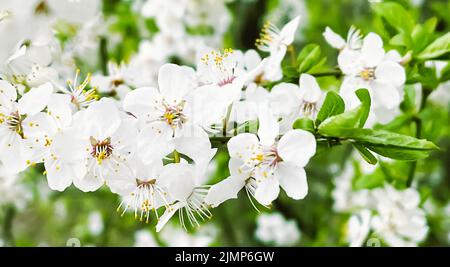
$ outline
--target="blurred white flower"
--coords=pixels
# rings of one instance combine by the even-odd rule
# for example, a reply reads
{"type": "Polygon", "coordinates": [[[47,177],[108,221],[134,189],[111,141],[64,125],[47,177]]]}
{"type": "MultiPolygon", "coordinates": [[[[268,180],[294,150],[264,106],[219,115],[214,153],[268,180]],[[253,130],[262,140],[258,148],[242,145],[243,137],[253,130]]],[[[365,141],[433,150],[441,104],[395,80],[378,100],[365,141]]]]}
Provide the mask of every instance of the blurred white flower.
{"type": "Polygon", "coordinates": [[[173,224],[169,224],[160,232],[160,236],[163,241],[170,247],[206,247],[212,244],[216,237],[217,233],[217,229],[211,224],[204,225],[195,232],[191,233],[184,231],[177,226],[173,224]]]}
{"type": "Polygon", "coordinates": [[[371,211],[365,209],[360,212],[356,214],[352,215],[348,222],[347,229],[347,240],[351,247],[358,247],[362,246],[369,233],[370,229],[371,215],[371,211]]]}
{"type": "Polygon", "coordinates": [[[257,219],[257,227],[255,233],[256,238],[266,244],[271,244],[277,246],[292,246],[296,245],[300,241],[301,235],[299,228],[294,220],[288,220],[283,217],[280,213],[264,213],[259,215],[257,219]]]}
{"type": "Polygon", "coordinates": [[[89,232],[93,235],[97,235],[101,234],[104,228],[104,225],[102,215],[99,211],[94,211],[89,214],[87,220],[87,227],[89,232]]]}
{"type": "Polygon", "coordinates": [[[417,246],[420,242],[424,240],[429,230],[425,213],[419,206],[420,202],[420,197],[418,192],[413,188],[409,188],[405,190],[398,190],[387,184],[383,188],[377,189],[373,191],[377,214],[372,219],[371,225],[377,235],[383,239],[389,246],[417,246]]]}
{"type": "Polygon", "coordinates": [[[4,170],[4,165],[0,164],[0,207],[7,204],[11,204],[20,210],[23,210],[26,206],[27,203],[31,200],[32,196],[32,192],[23,184],[23,180],[16,174],[11,174],[4,170]]]}
{"type": "Polygon", "coordinates": [[[136,231],[134,235],[134,242],[133,246],[136,247],[158,247],[158,245],[155,239],[151,233],[147,230],[138,230],[140,231],[136,231]]]}

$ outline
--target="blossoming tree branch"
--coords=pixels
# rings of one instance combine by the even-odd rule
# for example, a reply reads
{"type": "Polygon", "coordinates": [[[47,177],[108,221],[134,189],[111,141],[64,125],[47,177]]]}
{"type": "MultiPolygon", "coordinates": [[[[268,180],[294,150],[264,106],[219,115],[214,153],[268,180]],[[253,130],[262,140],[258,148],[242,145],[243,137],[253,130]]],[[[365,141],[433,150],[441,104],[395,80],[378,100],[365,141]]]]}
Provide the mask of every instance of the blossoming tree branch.
{"type": "MultiPolygon", "coordinates": [[[[420,25],[399,4],[388,2],[373,5],[375,13],[392,29],[390,37],[350,26],[347,36],[340,36],[330,27],[323,28],[323,39],[336,50],[338,66],[328,65],[319,45],[309,43],[302,47],[294,46],[295,37],[303,23],[299,15],[284,25],[264,24],[254,50],[243,51],[204,46],[196,51],[193,65],[182,65],[166,62],[157,69],[144,69],[134,61],[119,64],[104,58],[106,51],[101,50],[104,61],[103,72],[92,75],[81,69],[62,69],[52,57],[58,44],[51,31],[20,38],[12,53],[3,59],[0,86],[0,162],[5,173],[20,173],[29,168],[44,167],[48,185],[52,190],[63,191],[72,185],[84,192],[91,192],[105,186],[120,197],[119,214],[155,224],[158,232],[176,215],[184,229],[197,226],[213,216],[215,207],[239,196],[245,196],[257,212],[270,208],[282,190],[290,198],[300,201],[308,196],[308,164],[315,155],[349,143],[367,164],[376,164],[382,158],[409,162],[410,170],[401,184],[391,185],[387,180],[380,185],[380,190],[391,190],[396,197],[406,194],[416,195],[415,172],[416,162],[427,158],[431,152],[439,149],[435,144],[422,138],[421,110],[425,107],[427,98],[437,85],[435,74],[426,69],[426,61],[447,58],[450,51],[450,34],[439,35],[435,34],[436,20],[430,19],[420,25]],[[219,150],[227,155],[229,176],[215,184],[208,183],[208,167],[219,150]],[[416,134],[412,136],[391,131],[388,126],[399,122],[400,118],[412,124],[416,134]],[[321,88],[319,79],[330,76],[340,81],[340,88],[321,88]],[[420,84],[421,104],[414,105],[416,91],[406,85],[420,84]]],[[[21,25],[18,13],[10,7],[0,11],[0,25],[21,25]]],[[[366,210],[362,217],[354,218],[356,225],[359,219],[374,216],[373,229],[380,229],[387,215],[380,212],[373,215],[366,210]]],[[[410,208],[417,208],[419,201],[412,201],[410,208]]]]}

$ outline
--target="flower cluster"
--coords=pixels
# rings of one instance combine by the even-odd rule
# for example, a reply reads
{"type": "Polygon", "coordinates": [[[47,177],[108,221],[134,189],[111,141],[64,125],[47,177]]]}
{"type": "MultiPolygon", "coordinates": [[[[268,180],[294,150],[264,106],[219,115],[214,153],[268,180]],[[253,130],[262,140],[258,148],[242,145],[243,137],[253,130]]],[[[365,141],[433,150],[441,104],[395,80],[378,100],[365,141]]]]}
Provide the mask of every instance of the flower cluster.
{"type": "MultiPolygon", "coordinates": [[[[343,77],[339,88],[331,89],[315,78],[326,75],[316,72],[324,63],[310,45],[296,55],[294,45],[302,19],[295,15],[284,25],[265,22],[253,49],[243,51],[220,47],[232,20],[224,1],[150,0],[133,3],[134,12],[140,16],[138,24],[152,24],[144,30],[125,27],[139,32],[139,41],[130,45],[135,53],[124,55],[121,42],[127,39],[109,32],[118,22],[101,14],[99,0],[19,0],[0,3],[0,36],[5,37],[0,45],[0,182],[8,184],[28,168],[42,169],[51,190],[63,191],[72,185],[85,193],[105,188],[120,196],[119,213],[125,216],[131,213],[138,221],[155,222],[157,233],[176,215],[185,229],[212,217],[213,209],[243,193],[256,210],[270,208],[280,195],[295,200],[304,199],[308,194],[308,164],[318,150],[347,142],[354,146],[369,163],[376,164],[378,159],[371,152],[395,159],[415,160],[425,158],[436,145],[420,138],[420,124],[416,138],[386,131],[377,131],[372,125],[389,123],[399,114],[406,90],[406,66],[412,59],[411,53],[400,54],[397,50],[386,51],[381,37],[373,32],[363,36],[359,30],[351,26],[346,40],[327,27],[322,36],[338,52],[336,72],[330,76],[343,77]],[[229,174],[226,178],[211,183],[207,174],[218,153],[226,157],[229,174]],[[287,55],[291,57],[292,64],[287,64],[287,55]],[[115,51],[119,60],[108,49],[115,51]]],[[[352,191],[353,173],[344,171],[344,179],[336,179],[335,210],[357,212],[349,221],[349,240],[352,245],[361,245],[371,231],[390,245],[413,245],[424,239],[428,230],[417,189],[399,190],[386,183],[372,190],[352,191]]],[[[293,245],[301,235],[294,222],[286,222],[282,216],[260,217],[257,234],[263,242],[293,245]],[[272,236],[272,227],[287,227],[291,230],[272,236]]]]}

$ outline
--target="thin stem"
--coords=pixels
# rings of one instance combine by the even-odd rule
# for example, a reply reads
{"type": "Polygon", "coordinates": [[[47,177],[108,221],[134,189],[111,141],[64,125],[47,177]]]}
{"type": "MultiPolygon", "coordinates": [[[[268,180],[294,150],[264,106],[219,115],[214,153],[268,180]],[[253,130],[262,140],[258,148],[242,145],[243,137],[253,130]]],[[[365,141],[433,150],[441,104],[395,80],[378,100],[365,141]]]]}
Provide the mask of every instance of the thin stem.
{"type": "Polygon", "coordinates": [[[108,60],[107,41],[105,37],[101,37],[100,39],[99,50],[99,57],[101,68],[103,75],[107,75],[108,70],[107,69],[108,60]]]}
{"type": "Polygon", "coordinates": [[[297,62],[295,48],[293,45],[289,45],[287,48],[290,55],[291,61],[292,66],[296,67],[297,66],[297,62]]]}
{"type": "Polygon", "coordinates": [[[227,127],[229,122],[230,115],[231,117],[232,104],[228,106],[226,115],[223,121],[223,129],[222,134],[225,138],[227,135],[227,129],[228,131],[227,127]]]}

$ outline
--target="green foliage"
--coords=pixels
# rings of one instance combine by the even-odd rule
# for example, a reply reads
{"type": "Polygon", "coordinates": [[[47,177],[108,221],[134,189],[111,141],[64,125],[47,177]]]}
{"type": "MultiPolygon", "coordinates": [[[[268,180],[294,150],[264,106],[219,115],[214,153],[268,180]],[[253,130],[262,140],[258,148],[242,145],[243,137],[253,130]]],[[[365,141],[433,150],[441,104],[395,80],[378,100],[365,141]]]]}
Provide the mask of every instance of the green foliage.
{"type": "Polygon", "coordinates": [[[321,47],[315,44],[307,44],[301,51],[298,55],[297,60],[299,63],[298,69],[297,69],[299,73],[305,73],[309,71],[314,68],[314,67],[323,63],[321,56],[321,47]]]}
{"type": "Polygon", "coordinates": [[[439,58],[441,56],[450,52],[450,33],[448,33],[440,37],[435,40],[422,51],[418,56],[418,58],[423,60],[439,58]]]}
{"type": "Polygon", "coordinates": [[[325,120],[330,117],[343,113],[345,109],[345,104],[341,97],[336,93],[332,91],[328,91],[326,96],[321,108],[318,113],[316,119],[316,124],[319,125],[325,120]]]}

